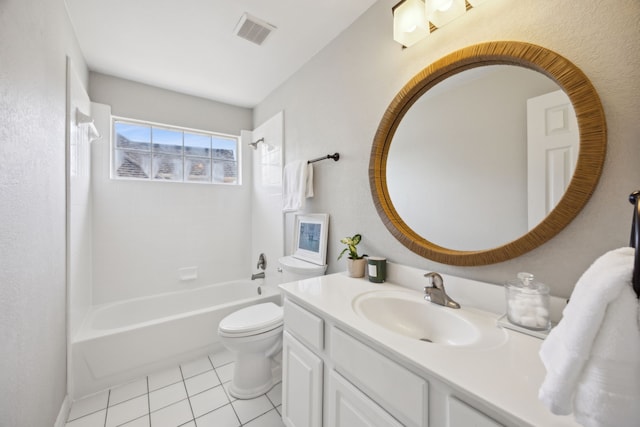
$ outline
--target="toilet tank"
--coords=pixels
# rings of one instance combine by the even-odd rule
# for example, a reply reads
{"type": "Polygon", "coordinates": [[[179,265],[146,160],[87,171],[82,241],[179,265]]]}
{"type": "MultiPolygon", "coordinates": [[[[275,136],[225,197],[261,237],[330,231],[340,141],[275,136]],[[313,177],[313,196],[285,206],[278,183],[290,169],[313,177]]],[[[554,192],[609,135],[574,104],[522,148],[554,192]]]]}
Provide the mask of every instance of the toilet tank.
{"type": "Polygon", "coordinates": [[[328,265],[318,265],[290,256],[286,256],[279,258],[279,262],[283,275],[282,283],[301,280],[324,275],[328,265]]]}

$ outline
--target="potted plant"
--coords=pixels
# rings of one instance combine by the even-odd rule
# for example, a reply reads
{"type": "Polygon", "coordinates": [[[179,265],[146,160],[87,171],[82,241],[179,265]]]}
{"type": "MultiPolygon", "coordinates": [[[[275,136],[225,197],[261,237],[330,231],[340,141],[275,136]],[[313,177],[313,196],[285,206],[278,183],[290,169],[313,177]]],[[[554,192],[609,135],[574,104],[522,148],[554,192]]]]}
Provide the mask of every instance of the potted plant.
{"type": "Polygon", "coordinates": [[[340,242],[348,246],[342,250],[342,251],[338,257],[338,261],[347,251],[349,254],[347,261],[347,272],[349,276],[355,278],[364,277],[365,268],[366,264],[366,260],[363,258],[367,256],[366,254],[359,256],[356,247],[361,241],[361,234],[355,234],[354,236],[341,239],[340,242]]]}

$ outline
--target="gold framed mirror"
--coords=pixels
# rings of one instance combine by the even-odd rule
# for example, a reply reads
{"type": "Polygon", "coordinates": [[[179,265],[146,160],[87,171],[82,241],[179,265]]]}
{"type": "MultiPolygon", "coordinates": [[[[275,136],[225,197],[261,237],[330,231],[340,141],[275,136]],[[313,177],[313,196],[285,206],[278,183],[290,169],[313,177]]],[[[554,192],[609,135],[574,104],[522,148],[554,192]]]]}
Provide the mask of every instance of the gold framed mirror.
{"type": "MultiPolygon", "coordinates": [[[[474,45],[454,52],[440,59],[421,71],[400,90],[385,112],[375,135],[371,152],[369,168],[369,177],[372,196],[377,210],[385,225],[395,238],[412,251],[426,258],[445,264],[465,266],[493,264],[517,257],[539,246],[553,237],[571,222],[584,206],[594,191],[601,174],[605,158],[607,133],[604,112],[595,88],[581,70],[561,55],[542,47],[524,42],[498,41],[474,45]],[[480,250],[463,250],[441,246],[416,232],[397,211],[389,191],[387,172],[387,163],[391,144],[401,122],[411,107],[427,92],[438,84],[464,71],[491,65],[508,65],[526,68],[541,73],[553,81],[568,96],[576,116],[579,138],[579,151],[572,176],[564,194],[543,220],[515,239],[498,246],[480,250]]],[[[470,207],[465,213],[472,222],[474,214],[470,207]]],[[[458,198],[464,198],[466,194],[458,194],[458,198]]]]}

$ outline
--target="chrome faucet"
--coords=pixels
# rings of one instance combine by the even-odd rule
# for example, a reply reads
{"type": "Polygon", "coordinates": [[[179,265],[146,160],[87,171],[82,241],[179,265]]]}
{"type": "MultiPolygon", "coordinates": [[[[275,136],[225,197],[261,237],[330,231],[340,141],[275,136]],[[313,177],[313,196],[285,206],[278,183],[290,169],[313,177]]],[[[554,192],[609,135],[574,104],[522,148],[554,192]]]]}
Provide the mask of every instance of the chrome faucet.
{"type": "Polygon", "coordinates": [[[265,278],[265,271],[254,274],[251,275],[251,280],[255,280],[261,278],[265,278]]]}
{"type": "Polygon", "coordinates": [[[431,286],[424,287],[425,294],[424,299],[433,303],[444,306],[456,309],[460,309],[460,304],[451,299],[445,292],[444,283],[442,276],[435,272],[424,274],[424,277],[429,278],[431,286]]]}

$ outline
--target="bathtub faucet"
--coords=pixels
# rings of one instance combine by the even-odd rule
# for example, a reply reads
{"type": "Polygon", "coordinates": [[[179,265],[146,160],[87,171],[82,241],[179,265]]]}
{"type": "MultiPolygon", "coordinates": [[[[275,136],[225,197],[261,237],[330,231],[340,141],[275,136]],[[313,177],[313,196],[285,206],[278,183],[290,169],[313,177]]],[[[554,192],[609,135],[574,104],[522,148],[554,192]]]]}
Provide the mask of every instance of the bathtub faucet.
{"type": "Polygon", "coordinates": [[[251,280],[255,280],[261,278],[265,278],[265,272],[259,272],[261,273],[252,274],[251,279],[251,280]]]}

